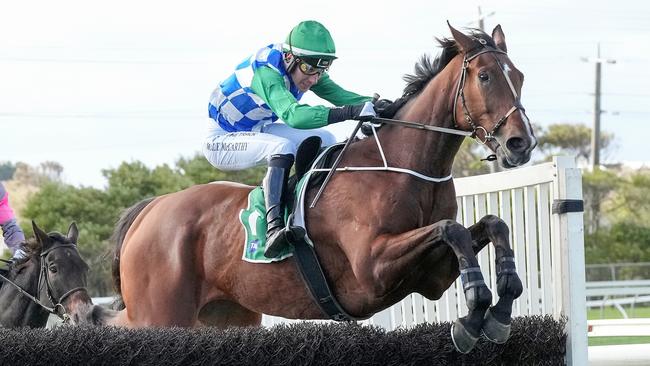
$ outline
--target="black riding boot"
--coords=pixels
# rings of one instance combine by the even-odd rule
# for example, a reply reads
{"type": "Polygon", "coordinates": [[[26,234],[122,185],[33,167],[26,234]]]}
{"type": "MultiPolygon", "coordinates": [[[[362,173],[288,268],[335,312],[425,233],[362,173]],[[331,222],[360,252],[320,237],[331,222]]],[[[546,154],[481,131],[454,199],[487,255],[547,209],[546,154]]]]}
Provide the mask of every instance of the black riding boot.
{"type": "Polygon", "coordinates": [[[287,154],[277,154],[271,156],[266,176],[263,181],[263,187],[266,209],[266,218],[268,227],[266,237],[266,246],[264,254],[267,258],[275,258],[288,244],[286,237],[285,224],[283,216],[284,212],[282,201],[283,193],[286,188],[289,172],[294,161],[293,155],[287,154]]]}

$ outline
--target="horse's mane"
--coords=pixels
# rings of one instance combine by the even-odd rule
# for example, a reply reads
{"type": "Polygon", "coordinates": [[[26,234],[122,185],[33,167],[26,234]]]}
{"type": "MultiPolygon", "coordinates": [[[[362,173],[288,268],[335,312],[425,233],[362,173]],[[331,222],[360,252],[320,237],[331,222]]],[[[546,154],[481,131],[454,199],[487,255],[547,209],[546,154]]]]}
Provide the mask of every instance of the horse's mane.
{"type": "MultiPolygon", "coordinates": [[[[459,49],[454,38],[436,38],[436,39],[443,51],[432,61],[429,55],[424,54],[418,62],[416,62],[414,69],[414,74],[405,74],[402,79],[407,82],[406,86],[401,97],[395,100],[394,103],[381,112],[380,117],[391,118],[412,98],[416,95],[440,72],[444,69],[451,60],[459,54],[459,49]]],[[[472,37],[485,40],[487,45],[496,49],[496,45],[491,37],[482,31],[477,29],[469,29],[469,36],[472,37]]]]}
{"type": "MultiPolygon", "coordinates": [[[[443,51],[432,62],[429,55],[425,54],[421,58],[415,65],[414,74],[406,74],[403,78],[407,83],[401,99],[405,102],[422,90],[427,83],[437,75],[459,52],[456,42],[453,38],[436,38],[436,39],[443,51]]],[[[492,38],[482,31],[477,29],[471,29],[469,35],[471,37],[483,39],[487,42],[487,45],[496,48],[496,46],[492,38]]]]}

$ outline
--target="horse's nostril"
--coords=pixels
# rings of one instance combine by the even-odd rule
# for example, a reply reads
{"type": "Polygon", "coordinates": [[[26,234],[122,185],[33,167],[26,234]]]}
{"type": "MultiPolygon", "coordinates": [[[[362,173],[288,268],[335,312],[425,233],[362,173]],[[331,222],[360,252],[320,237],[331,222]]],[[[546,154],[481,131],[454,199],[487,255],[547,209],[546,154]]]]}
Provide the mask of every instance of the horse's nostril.
{"type": "Polygon", "coordinates": [[[506,147],[512,152],[522,152],[526,150],[527,146],[526,141],[523,139],[518,137],[514,137],[509,139],[508,139],[506,143],[506,147]]]}

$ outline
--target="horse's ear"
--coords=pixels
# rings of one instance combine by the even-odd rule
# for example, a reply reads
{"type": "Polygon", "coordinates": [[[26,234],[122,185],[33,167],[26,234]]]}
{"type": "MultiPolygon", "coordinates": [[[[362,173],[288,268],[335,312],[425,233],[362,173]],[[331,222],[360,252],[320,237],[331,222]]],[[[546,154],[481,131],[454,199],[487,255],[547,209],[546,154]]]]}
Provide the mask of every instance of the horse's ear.
{"type": "Polygon", "coordinates": [[[500,25],[497,25],[494,29],[492,33],[492,37],[497,47],[501,50],[505,52],[507,52],[507,48],[505,38],[505,36],[500,25]]]}
{"type": "Polygon", "coordinates": [[[50,240],[49,236],[45,232],[40,229],[34,221],[32,221],[32,225],[34,233],[35,236],[38,242],[43,246],[50,242],[50,240]]]}
{"type": "Polygon", "coordinates": [[[72,222],[69,228],[67,235],[66,234],[67,237],[72,243],[77,244],[77,240],[79,235],[79,232],[77,226],[75,222],[72,222]]]}
{"type": "Polygon", "coordinates": [[[451,31],[453,37],[459,47],[461,52],[465,53],[471,50],[477,46],[477,42],[472,38],[459,31],[452,27],[448,21],[447,22],[449,27],[451,31]]]}

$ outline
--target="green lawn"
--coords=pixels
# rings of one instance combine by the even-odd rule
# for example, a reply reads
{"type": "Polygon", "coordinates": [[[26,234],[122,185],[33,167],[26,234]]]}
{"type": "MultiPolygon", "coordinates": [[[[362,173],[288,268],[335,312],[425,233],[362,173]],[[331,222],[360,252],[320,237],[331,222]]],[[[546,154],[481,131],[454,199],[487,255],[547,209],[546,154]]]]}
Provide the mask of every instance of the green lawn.
{"type": "MultiPolygon", "coordinates": [[[[588,346],[618,345],[629,344],[650,344],[650,336],[616,336],[612,337],[588,337],[588,346]]],[[[588,320],[607,319],[622,319],[623,317],[621,313],[613,306],[609,306],[604,308],[602,312],[599,308],[588,309],[587,314],[588,320]]],[[[629,318],[650,318],[650,306],[635,306],[633,310],[631,306],[623,306],[629,318]]]]}
{"type": "MultiPolygon", "coordinates": [[[[602,314],[600,308],[594,308],[588,309],[587,314],[587,320],[606,319],[622,319],[623,317],[621,313],[617,309],[612,306],[608,306],[603,309],[602,314]]],[[[633,310],[631,306],[623,306],[629,318],[650,318],[650,306],[640,306],[636,305],[633,310]]]]}
{"type": "Polygon", "coordinates": [[[588,346],[618,345],[631,344],[650,344],[650,336],[619,336],[615,337],[588,337],[588,346]]]}

